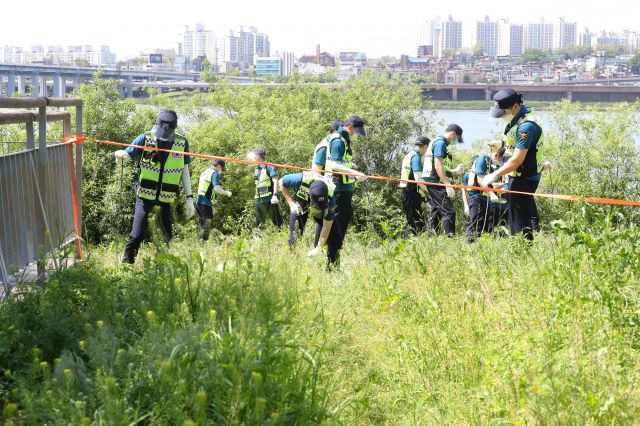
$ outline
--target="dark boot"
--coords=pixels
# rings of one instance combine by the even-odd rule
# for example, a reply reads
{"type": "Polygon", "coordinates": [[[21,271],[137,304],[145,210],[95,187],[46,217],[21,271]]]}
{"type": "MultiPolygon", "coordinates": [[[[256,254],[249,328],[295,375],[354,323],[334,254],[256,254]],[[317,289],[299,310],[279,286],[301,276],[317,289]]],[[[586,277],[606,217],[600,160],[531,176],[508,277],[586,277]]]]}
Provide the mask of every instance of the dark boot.
{"type": "Polygon", "coordinates": [[[122,263],[133,264],[134,264],[136,255],[137,255],[137,250],[132,249],[130,248],[126,248],[122,259],[122,263]]]}

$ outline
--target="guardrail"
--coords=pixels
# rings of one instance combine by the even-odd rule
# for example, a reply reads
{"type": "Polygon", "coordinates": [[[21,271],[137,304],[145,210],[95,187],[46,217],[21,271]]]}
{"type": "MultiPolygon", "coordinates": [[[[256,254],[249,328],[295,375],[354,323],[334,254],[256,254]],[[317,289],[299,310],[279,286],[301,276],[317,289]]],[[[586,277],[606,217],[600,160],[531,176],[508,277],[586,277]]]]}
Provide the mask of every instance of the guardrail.
{"type": "Polygon", "coordinates": [[[26,138],[23,149],[15,150],[15,145],[22,141],[9,141],[14,148],[11,152],[0,156],[0,280],[2,284],[0,298],[6,297],[20,273],[37,264],[37,275],[41,276],[44,272],[43,257],[75,239],[79,245],[81,216],[82,158],[82,146],[57,143],[47,144],[47,122],[62,121],[64,138],[72,136],[71,115],[69,111],[47,111],[47,107],[75,107],[75,133],[82,134],[82,100],[75,98],[0,98],[0,125],[13,124],[24,124],[26,128],[26,138]],[[77,188],[75,202],[78,208],[78,218],[74,217],[71,182],[77,188]],[[77,234],[74,226],[74,218],[78,225],[77,234]],[[36,128],[38,134],[36,147],[36,128]]]}

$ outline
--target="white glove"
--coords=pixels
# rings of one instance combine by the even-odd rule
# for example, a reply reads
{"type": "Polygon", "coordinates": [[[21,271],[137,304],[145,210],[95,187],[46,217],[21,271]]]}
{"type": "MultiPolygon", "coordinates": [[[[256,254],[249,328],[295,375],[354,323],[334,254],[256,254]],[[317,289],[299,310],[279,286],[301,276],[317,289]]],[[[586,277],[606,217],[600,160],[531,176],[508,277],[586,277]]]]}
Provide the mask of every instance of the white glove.
{"type": "Polygon", "coordinates": [[[279,203],[279,199],[278,199],[277,195],[273,195],[271,199],[271,204],[273,204],[274,205],[279,203]]]}
{"type": "Polygon", "coordinates": [[[292,213],[299,216],[300,215],[302,214],[302,209],[298,202],[294,202],[288,207],[290,207],[291,214],[292,213]]]}
{"type": "Polygon", "coordinates": [[[307,257],[314,257],[318,255],[320,250],[319,246],[316,246],[316,247],[309,251],[307,255],[309,256],[307,257]]]}
{"type": "Polygon", "coordinates": [[[447,186],[446,189],[447,196],[452,199],[455,198],[455,191],[453,187],[451,187],[447,186]]]}
{"type": "Polygon", "coordinates": [[[194,202],[192,197],[188,197],[186,201],[186,213],[187,219],[191,219],[194,216],[195,212],[194,202]]]}
{"type": "Polygon", "coordinates": [[[228,197],[231,197],[232,196],[232,192],[230,191],[226,191],[225,195],[228,197]]]}
{"type": "Polygon", "coordinates": [[[549,161],[545,161],[542,166],[542,169],[545,170],[549,170],[553,168],[553,164],[550,162],[549,161]]]}
{"type": "Polygon", "coordinates": [[[492,174],[487,175],[483,178],[481,186],[487,187],[491,184],[495,182],[498,178],[498,176],[496,172],[490,173],[492,174]]]}
{"type": "Polygon", "coordinates": [[[130,157],[126,151],[124,150],[116,150],[114,154],[116,158],[116,162],[117,161],[121,163],[130,159],[130,157]]]}
{"type": "Polygon", "coordinates": [[[499,202],[499,198],[497,194],[494,192],[489,192],[489,197],[491,201],[495,203],[499,202]]]}
{"type": "Polygon", "coordinates": [[[459,164],[453,171],[452,169],[452,173],[457,174],[461,174],[464,170],[464,166],[463,164],[459,164]]]}

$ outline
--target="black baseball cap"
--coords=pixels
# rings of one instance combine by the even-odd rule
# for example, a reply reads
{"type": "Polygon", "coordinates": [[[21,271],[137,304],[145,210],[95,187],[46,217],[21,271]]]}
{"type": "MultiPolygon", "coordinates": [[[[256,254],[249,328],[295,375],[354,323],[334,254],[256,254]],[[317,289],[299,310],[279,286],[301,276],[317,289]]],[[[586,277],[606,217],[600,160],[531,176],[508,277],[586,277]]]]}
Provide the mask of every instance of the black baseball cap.
{"type": "Polygon", "coordinates": [[[320,180],[316,180],[311,183],[309,191],[310,198],[310,202],[311,206],[322,211],[326,209],[329,201],[328,190],[326,183],[320,180]]]}
{"type": "Polygon", "coordinates": [[[462,135],[463,133],[463,129],[458,125],[454,123],[451,123],[446,127],[445,132],[455,132],[458,137],[458,139],[459,143],[463,143],[463,139],[462,135]]]}
{"type": "Polygon", "coordinates": [[[427,137],[423,136],[419,138],[418,138],[414,145],[423,146],[427,145],[430,143],[430,139],[427,137]]]}
{"type": "Polygon", "coordinates": [[[362,136],[366,137],[367,133],[364,127],[365,123],[363,119],[358,116],[354,115],[352,115],[345,120],[345,125],[351,125],[355,128],[356,132],[362,136]]]}
{"type": "Polygon", "coordinates": [[[264,159],[265,157],[266,159],[266,150],[263,148],[258,148],[253,151],[256,155],[264,159]]]}
{"type": "Polygon", "coordinates": [[[329,131],[332,132],[334,132],[338,130],[341,126],[345,125],[345,123],[343,120],[339,119],[334,119],[329,127],[329,131]]]}
{"type": "Polygon", "coordinates": [[[165,123],[170,125],[169,126],[174,129],[177,127],[178,117],[176,112],[172,110],[162,109],[158,115],[156,122],[157,125],[161,125],[165,123]]]}
{"type": "Polygon", "coordinates": [[[496,118],[500,118],[505,114],[505,110],[511,107],[517,103],[522,104],[523,100],[523,97],[521,93],[515,91],[514,89],[509,88],[498,91],[493,97],[494,102],[495,100],[495,105],[491,108],[490,113],[491,117],[496,118]]]}
{"type": "Polygon", "coordinates": [[[221,159],[218,159],[214,161],[213,165],[216,166],[220,166],[223,172],[224,171],[226,170],[226,165],[225,161],[221,159]]]}

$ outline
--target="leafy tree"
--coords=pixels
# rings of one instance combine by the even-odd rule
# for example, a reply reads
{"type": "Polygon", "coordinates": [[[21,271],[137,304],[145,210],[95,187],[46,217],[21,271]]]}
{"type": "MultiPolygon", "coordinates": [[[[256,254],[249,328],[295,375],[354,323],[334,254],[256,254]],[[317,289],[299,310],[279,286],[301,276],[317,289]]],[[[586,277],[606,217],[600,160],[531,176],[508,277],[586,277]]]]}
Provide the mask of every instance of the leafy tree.
{"type": "Polygon", "coordinates": [[[524,52],[521,58],[521,63],[546,62],[548,61],[548,57],[547,53],[540,49],[528,49],[524,51],[524,52]]]}
{"type": "Polygon", "coordinates": [[[640,74],[640,53],[638,53],[628,61],[628,66],[630,70],[633,74],[640,74]]]}
{"type": "Polygon", "coordinates": [[[472,55],[476,57],[483,57],[484,55],[484,48],[482,45],[478,44],[477,44],[473,47],[472,51],[472,55]]]}

